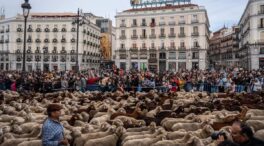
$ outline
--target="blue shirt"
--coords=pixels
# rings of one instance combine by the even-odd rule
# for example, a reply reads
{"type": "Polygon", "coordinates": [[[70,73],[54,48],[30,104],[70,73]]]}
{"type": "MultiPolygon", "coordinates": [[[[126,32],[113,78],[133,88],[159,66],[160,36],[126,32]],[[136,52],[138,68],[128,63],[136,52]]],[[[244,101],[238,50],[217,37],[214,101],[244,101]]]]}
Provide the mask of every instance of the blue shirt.
{"type": "Polygon", "coordinates": [[[63,127],[60,123],[49,118],[47,118],[43,125],[42,130],[42,145],[45,146],[59,146],[59,142],[64,138],[63,134],[64,132],[63,127]]]}

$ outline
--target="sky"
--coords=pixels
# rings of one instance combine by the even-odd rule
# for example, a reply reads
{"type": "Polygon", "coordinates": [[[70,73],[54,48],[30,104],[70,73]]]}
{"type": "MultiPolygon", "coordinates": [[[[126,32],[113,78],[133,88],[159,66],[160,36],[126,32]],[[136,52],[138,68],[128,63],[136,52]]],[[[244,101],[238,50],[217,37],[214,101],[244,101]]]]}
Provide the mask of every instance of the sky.
{"type": "MultiPolygon", "coordinates": [[[[79,7],[85,12],[91,12],[96,15],[106,17],[114,20],[115,13],[131,8],[130,4],[130,0],[28,0],[32,7],[32,12],[76,12],[79,7]]],[[[211,31],[215,31],[223,27],[224,25],[230,27],[237,24],[247,4],[248,0],[192,0],[192,3],[197,4],[201,6],[205,6],[208,14],[211,27],[210,28],[211,31]]],[[[22,13],[21,5],[25,0],[0,0],[0,8],[4,8],[5,10],[6,17],[13,17],[18,13],[22,13]]]]}

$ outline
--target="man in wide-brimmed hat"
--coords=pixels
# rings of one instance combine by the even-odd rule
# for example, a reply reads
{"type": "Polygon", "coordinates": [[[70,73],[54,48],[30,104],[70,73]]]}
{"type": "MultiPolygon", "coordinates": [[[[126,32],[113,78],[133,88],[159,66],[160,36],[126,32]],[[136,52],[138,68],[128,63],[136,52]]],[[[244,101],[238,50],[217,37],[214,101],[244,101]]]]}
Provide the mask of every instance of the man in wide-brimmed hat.
{"type": "Polygon", "coordinates": [[[48,104],[47,111],[48,117],[45,121],[43,125],[42,134],[42,145],[45,146],[57,146],[68,145],[68,140],[64,138],[64,132],[63,127],[60,122],[59,120],[60,114],[61,116],[61,111],[59,111],[63,108],[60,105],[56,104],[50,104],[49,106],[48,104]]]}

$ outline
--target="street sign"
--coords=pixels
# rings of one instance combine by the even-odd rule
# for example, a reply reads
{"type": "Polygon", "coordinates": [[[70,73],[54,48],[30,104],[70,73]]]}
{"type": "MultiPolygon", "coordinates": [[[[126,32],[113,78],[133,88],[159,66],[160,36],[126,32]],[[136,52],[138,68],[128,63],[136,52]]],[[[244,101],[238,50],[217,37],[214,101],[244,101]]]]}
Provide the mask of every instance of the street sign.
{"type": "Polygon", "coordinates": [[[168,5],[172,5],[184,3],[189,3],[192,1],[190,0],[130,0],[131,6],[134,7],[141,7],[145,6],[146,7],[151,6],[149,7],[155,6],[168,5]]]}

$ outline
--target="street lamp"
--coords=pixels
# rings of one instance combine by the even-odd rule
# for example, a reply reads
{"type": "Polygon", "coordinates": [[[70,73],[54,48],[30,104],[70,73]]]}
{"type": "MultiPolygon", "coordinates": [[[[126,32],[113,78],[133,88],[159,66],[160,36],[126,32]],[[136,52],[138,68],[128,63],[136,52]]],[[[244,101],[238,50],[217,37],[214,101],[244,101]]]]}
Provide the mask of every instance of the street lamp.
{"type": "Polygon", "coordinates": [[[79,72],[79,59],[78,61],[79,57],[79,27],[83,25],[84,24],[85,24],[84,20],[81,20],[80,17],[84,18],[79,14],[81,13],[79,8],[78,7],[78,12],[76,17],[76,21],[75,19],[72,24],[77,24],[77,33],[76,48],[76,72],[79,72]]]}
{"type": "Polygon", "coordinates": [[[24,2],[21,6],[23,10],[23,15],[25,19],[24,20],[24,39],[23,54],[23,64],[22,71],[25,72],[25,64],[26,48],[26,28],[27,20],[31,7],[29,3],[27,2],[30,0],[25,0],[25,4],[24,2]]]}

